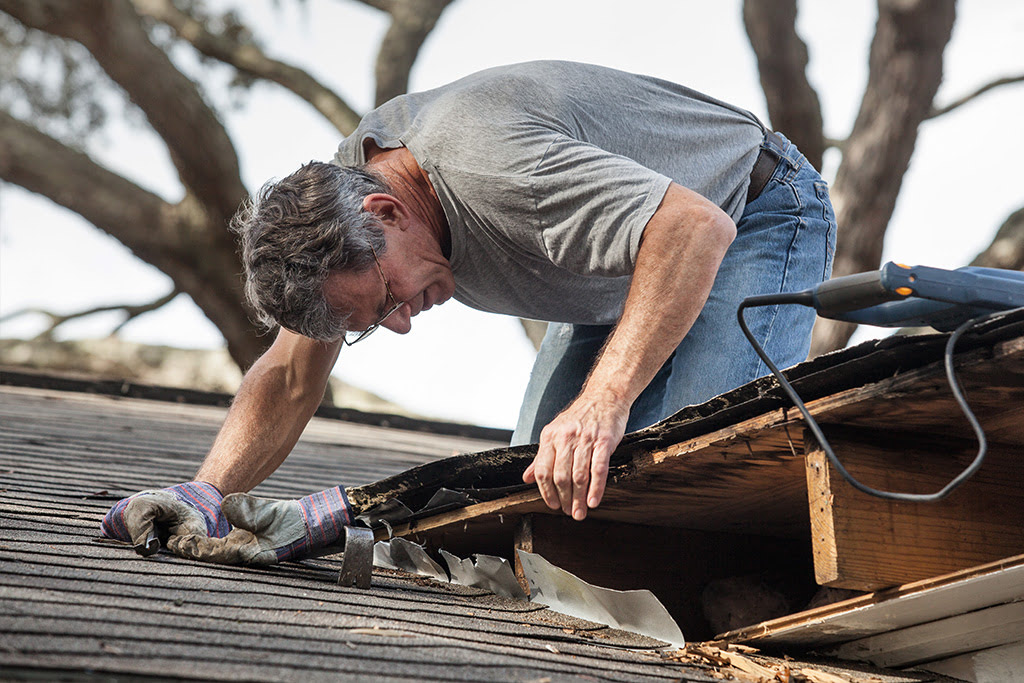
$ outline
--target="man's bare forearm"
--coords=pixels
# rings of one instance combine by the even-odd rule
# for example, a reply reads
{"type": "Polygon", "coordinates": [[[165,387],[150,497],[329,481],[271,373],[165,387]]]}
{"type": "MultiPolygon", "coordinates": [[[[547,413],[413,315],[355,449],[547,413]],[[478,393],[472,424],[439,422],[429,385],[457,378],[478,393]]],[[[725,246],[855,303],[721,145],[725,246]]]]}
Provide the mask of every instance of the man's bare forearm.
{"type": "Polygon", "coordinates": [[[611,454],[624,435],[631,406],[689,330],[704,305],[722,259],[735,234],[735,224],[722,210],[698,194],[673,183],[645,228],[623,314],[577,398],[542,430],[537,457],[524,473],[524,482],[536,481],[546,504],[580,520],[602,500],[611,454]]]}
{"type": "Polygon", "coordinates": [[[607,393],[629,406],[638,397],[689,330],[704,306],[724,255],[735,235],[735,226],[730,218],[715,205],[685,188],[674,186],[669,189],[660,211],[645,230],[635,274],[622,316],[587,380],[583,392],[607,393]]]}
{"type": "Polygon", "coordinates": [[[248,371],[212,448],[196,476],[197,480],[212,483],[225,494],[250,490],[275,471],[291,451],[322,399],[328,378],[340,350],[340,344],[324,344],[282,330],[272,346],[248,371]]]}

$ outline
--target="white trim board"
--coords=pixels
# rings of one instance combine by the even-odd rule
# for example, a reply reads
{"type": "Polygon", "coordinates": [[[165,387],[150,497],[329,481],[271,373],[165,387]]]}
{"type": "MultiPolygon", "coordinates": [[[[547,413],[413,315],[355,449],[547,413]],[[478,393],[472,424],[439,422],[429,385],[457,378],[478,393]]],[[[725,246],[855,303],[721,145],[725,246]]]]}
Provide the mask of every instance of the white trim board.
{"type": "Polygon", "coordinates": [[[1022,612],[1019,606],[989,610],[1002,605],[1024,601],[1024,555],[1020,555],[958,572],[872,593],[723,634],[719,640],[745,643],[760,647],[813,647],[821,651],[824,647],[851,644],[846,656],[856,653],[852,642],[859,641],[874,656],[881,656],[885,640],[891,640],[893,648],[910,647],[915,637],[941,637],[937,647],[947,649],[931,654],[908,651],[907,656],[914,661],[945,658],[962,653],[1024,639],[1020,632],[1022,612]],[[1005,619],[1003,625],[1008,631],[1017,630],[1008,640],[993,633],[992,643],[979,636],[968,636],[992,625],[990,619],[1005,619]],[[971,617],[971,613],[986,611],[986,617],[971,617]]]}
{"type": "Polygon", "coordinates": [[[918,667],[947,676],[977,683],[1019,683],[1024,680],[1024,642],[994,648],[966,654],[944,660],[929,663],[918,667]]]}

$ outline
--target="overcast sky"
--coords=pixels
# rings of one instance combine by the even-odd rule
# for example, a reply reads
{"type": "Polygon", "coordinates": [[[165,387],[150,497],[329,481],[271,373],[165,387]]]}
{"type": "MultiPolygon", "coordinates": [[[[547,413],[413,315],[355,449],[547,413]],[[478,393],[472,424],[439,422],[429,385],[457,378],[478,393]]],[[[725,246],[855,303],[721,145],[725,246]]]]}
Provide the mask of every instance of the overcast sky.
{"type": "MultiPolygon", "coordinates": [[[[535,59],[557,58],[596,63],[676,81],[746,108],[767,119],[754,59],[742,29],[739,0],[629,0],[457,0],[446,12],[422,50],[412,74],[411,89],[428,89],[489,66],[535,59]]],[[[887,239],[884,258],[951,268],[963,265],[988,244],[998,225],[1011,211],[1024,205],[1023,138],[1024,86],[1014,85],[995,91],[953,113],[924,124],[887,239]]],[[[342,352],[335,375],[422,413],[466,422],[512,427],[534,355],[516,320],[472,311],[453,301],[414,319],[412,334],[401,336],[382,329],[368,342],[342,352]]],[[[9,184],[0,185],[0,315],[32,305],[64,313],[102,304],[147,302],[170,290],[170,280],[79,217],[9,184]]],[[[387,24],[383,15],[360,5],[332,0],[307,0],[305,9],[272,10],[270,2],[222,3],[246,8],[272,56],[301,65],[338,90],[359,111],[371,107],[373,58],[387,24]]],[[[810,48],[810,78],[822,98],[827,136],[843,138],[852,126],[867,74],[867,52],[875,21],[874,5],[866,0],[802,0],[798,29],[810,48]]],[[[340,138],[307,106],[271,85],[254,87],[244,109],[224,115],[238,149],[246,183],[252,191],[272,177],[282,177],[310,159],[329,160],[340,138]]],[[[947,49],[940,103],[949,101],[994,78],[1024,72],[1024,3],[1017,0],[960,0],[954,38],[947,49]]],[[[172,166],[157,138],[117,125],[88,145],[100,161],[172,201],[182,194],[172,166]]],[[[121,336],[134,341],[202,348],[222,346],[221,336],[184,294],[172,304],[125,327],[121,336]]],[[[61,338],[104,336],[120,318],[100,315],[62,328],[61,338]]],[[[0,337],[28,337],[41,330],[43,319],[29,316],[0,325],[0,337]]],[[[826,158],[825,177],[834,177],[835,153],[826,158]]],[[[858,340],[889,333],[870,329],[857,335],[858,340]]]]}

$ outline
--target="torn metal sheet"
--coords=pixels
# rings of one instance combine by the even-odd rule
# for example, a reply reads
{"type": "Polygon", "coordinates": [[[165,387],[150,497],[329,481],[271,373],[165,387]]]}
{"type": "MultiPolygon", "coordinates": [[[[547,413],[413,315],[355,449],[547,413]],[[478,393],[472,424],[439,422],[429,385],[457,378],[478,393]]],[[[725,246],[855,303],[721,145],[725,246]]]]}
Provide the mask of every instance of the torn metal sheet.
{"type": "Polygon", "coordinates": [[[487,555],[474,555],[469,558],[462,559],[442,549],[440,553],[448,565],[452,583],[488,590],[498,596],[522,600],[528,599],[517,580],[510,564],[505,558],[487,555]]]}
{"type": "Polygon", "coordinates": [[[465,492],[461,491],[456,491],[442,487],[432,496],[425,506],[416,512],[417,515],[428,512],[433,514],[450,509],[460,508],[478,502],[465,492]]]}
{"type": "Polygon", "coordinates": [[[398,570],[401,569],[392,562],[390,554],[390,541],[381,541],[374,544],[373,555],[373,566],[388,569],[398,570]]]}
{"type": "Polygon", "coordinates": [[[424,547],[399,537],[386,541],[382,541],[375,544],[374,549],[374,566],[400,570],[419,575],[436,579],[443,582],[449,582],[449,578],[444,569],[429,556],[424,547]]]}
{"type": "Polygon", "coordinates": [[[664,641],[677,648],[685,647],[685,639],[679,627],[653,593],[647,590],[620,591],[593,586],[568,572],[553,565],[542,557],[519,549],[517,552],[531,591],[530,601],[545,604],[554,611],[638,633],[664,641]]]}
{"type": "Polygon", "coordinates": [[[449,510],[465,507],[479,501],[462,491],[457,491],[442,487],[435,492],[423,508],[414,511],[397,498],[392,498],[365,511],[356,518],[371,528],[386,527],[392,537],[392,527],[415,517],[427,514],[436,514],[449,510]]]}
{"type": "Polygon", "coordinates": [[[382,525],[387,527],[390,535],[391,527],[398,523],[412,518],[414,512],[395,497],[371,508],[356,517],[370,528],[376,528],[382,525]]]}

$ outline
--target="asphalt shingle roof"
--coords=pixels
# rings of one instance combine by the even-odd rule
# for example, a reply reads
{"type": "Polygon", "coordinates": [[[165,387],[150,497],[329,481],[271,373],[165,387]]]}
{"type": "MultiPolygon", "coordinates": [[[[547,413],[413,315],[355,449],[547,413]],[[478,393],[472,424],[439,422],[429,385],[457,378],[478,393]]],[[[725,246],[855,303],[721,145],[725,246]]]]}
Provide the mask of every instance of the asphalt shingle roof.
{"type": "MultiPolygon", "coordinates": [[[[554,613],[541,606],[395,572],[376,570],[370,590],[341,587],[335,583],[340,562],[327,558],[263,569],[202,564],[163,554],[144,559],[123,546],[97,541],[99,520],[113,502],[136,491],[190,480],[225,415],[221,408],[2,385],[0,403],[0,679],[99,679],[298,680],[536,681],[719,680],[720,663],[663,657],[650,639],[554,613]]],[[[286,464],[255,492],[288,498],[338,484],[360,485],[461,450],[483,450],[496,444],[485,440],[414,432],[315,418],[286,464]]],[[[877,675],[876,681],[935,680],[931,675],[877,675]]]]}

